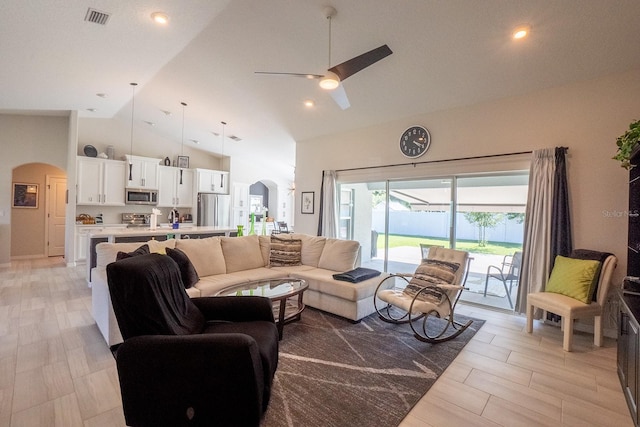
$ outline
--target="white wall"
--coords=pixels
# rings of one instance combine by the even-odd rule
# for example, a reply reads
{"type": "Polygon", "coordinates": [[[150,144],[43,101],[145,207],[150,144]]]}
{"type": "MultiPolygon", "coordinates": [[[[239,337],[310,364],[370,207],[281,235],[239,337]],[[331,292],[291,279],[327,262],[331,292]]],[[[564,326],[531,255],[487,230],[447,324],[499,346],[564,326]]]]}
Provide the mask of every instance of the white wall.
{"type": "Polygon", "coordinates": [[[63,170],[67,171],[67,142],[69,126],[68,112],[57,116],[21,115],[0,114],[0,149],[2,153],[2,167],[0,167],[0,265],[8,265],[10,261],[11,228],[10,219],[12,188],[12,171],[15,167],[29,163],[43,163],[55,166],[63,170]]]}
{"type": "MultiPolygon", "coordinates": [[[[560,146],[568,146],[568,175],[575,247],[614,252],[620,260],[613,282],[619,284],[626,271],[627,216],[608,215],[607,212],[625,212],[628,205],[628,172],[611,158],[616,152],[615,139],[626,130],[630,122],[640,117],[640,68],[629,72],[533,93],[523,96],[489,102],[472,106],[424,114],[355,131],[298,142],[296,150],[296,205],[300,202],[300,191],[316,191],[316,211],[314,215],[301,215],[296,207],[296,231],[315,234],[317,229],[319,195],[322,171],[411,162],[399,152],[398,141],[401,134],[410,125],[421,124],[431,130],[432,144],[427,154],[416,161],[423,161],[526,151],[542,148],[560,146]]],[[[427,177],[433,170],[458,172],[475,168],[464,166],[472,162],[458,162],[411,168],[427,177]]],[[[378,173],[381,179],[393,169],[383,169],[378,173]]],[[[484,161],[479,168],[491,167],[491,161],[484,161]]],[[[496,161],[495,169],[502,170],[501,159],[496,161]]]]}

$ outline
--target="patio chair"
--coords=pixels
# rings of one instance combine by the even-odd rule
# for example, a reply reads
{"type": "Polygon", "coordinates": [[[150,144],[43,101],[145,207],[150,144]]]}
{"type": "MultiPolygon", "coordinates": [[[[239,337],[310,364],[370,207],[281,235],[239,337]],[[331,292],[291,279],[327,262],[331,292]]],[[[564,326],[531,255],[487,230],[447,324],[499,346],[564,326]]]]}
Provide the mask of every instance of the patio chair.
{"type": "Polygon", "coordinates": [[[442,248],[445,246],[441,245],[433,245],[420,243],[421,255],[421,259],[423,260],[428,258],[429,250],[432,248],[437,247],[442,248]]]}
{"type": "Polygon", "coordinates": [[[512,255],[508,255],[504,256],[502,263],[500,267],[492,265],[488,266],[487,271],[483,296],[486,297],[489,280],[490,278],[494,278],[502,282],[506,293],[507,299],[511,308],[513,308],[513,304],[511,298],[511,293],[514,282],[517,287],[519,281],[522,259],[522,251],[517,251],[512,255]],[[509,282],[509,286],[507,288],[507,282],[509,282]]]}
{"type": "Polygon", "coordinates": [[[272,232],[272,234],[288,234],[289,232],[287,223],[283,221],[276,221],[278,222],[274,222],[274,228],[272,232]]]}
{"type": "Polygon", "coordinates": [[[400,324],[408,323],[418,340],[431,343],[437,343],[450,340],[458,336],[471,325],[472,320],[462,324],[454,319],[454,310],[468,274],[470,258],[468,252],[438,247],[429,248],[428,258],[421,263],[413,274],[392,274],[381,281],[375,292],[374,305],[379,316],[384,322],[400,324]],[[397,280],[407,286],[384,289],[385,280],[397,280]],[[429,322],[430,317],[439,319],[429,322]]]}

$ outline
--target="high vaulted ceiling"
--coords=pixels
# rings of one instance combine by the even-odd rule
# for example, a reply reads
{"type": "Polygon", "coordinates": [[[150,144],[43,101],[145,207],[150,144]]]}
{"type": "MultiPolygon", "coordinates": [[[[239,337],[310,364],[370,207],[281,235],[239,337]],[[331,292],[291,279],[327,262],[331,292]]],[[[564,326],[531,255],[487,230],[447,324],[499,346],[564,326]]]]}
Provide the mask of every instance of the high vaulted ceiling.
{"type": "Polygon", "coordinates": [[[225,155],[239,149],[260,155],[293,156],[295,142],[434,111],[468,105],[628,70],[640,66],[640,44],[638,40],[639,0],[445,0],[154,0],[128,1],[116,0],[2,0],[0,10],[0,112],[79,110],[80,117],[131,119],[132,82],[138,82],[135,99],[136,123],[153,122],[153,131],[181,143],[182,101],[188,104],[185,110],[185,144],[218,154],[221,150],[222,121],[226,121],[225,135],[241,138],[242,142],[226,142],[225,155]],[[321,74],[329,67],[386,43],[394,53],[343,82],[352,107],[342,111],[315,81],[300,78],[257,75],[253,71],[277,71],[321,74]],[[84,21],[88,7],[111,14],[105,26],[84,21]],[[531,37],[516,43],[510,36],[513,27],[524,23],[532,25],[531,37]],[[329,26],[322,9],[329,4],[338,10],[332,22],[331,65],[329,61],[329,26]],[[169,24],[162,28],[151,21],[150,14],[161,10],[169,15],[169,24]],[[310,110],[301,105],[304,99],[313,99],[317,105],[310,110]]]}

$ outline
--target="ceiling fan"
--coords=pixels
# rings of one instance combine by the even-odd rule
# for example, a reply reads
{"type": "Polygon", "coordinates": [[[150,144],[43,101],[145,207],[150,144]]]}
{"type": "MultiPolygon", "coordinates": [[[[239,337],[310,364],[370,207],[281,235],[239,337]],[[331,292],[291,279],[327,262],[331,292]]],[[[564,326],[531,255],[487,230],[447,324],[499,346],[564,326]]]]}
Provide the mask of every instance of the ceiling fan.
{"type": "Polygon", "coordinates": [[[350,104],[342,83],[345,79],[383,59],[393,53],[386,44],[357,56],[337,65],[331,67],[331,19],[336,16],[337,12],[335,8],[329,6],[324,9],[325,15],[329,22],[329,68],[325,74],[301,73],[260,71],[256,71],[255,74],[281,75],[299,77],[303,77],[309,79],[318,79],[320,87],[330,92],[333,99],[343,110],[349,108],[350,104]]]}

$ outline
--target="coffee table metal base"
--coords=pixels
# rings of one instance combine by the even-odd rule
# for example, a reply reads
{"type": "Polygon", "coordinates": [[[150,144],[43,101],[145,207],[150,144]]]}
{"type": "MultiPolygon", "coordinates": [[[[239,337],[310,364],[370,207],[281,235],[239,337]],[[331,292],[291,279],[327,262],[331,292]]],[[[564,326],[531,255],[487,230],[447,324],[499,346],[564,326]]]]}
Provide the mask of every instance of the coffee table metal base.
{"type": "Polygon", "coordinates": [[[259,280],[231,286],[218,291],[214,296],[245,296],[250,295],[267,297],[271,300],[274,306],[274,315],[280,340],[283,338],[283,329],[285,324],[301,319],[301,314],[306,307],[303,301],[303,295],[308,286],[305,280],[300,279],[280,278],[278,279],[259,280]],[[297,296],[297,301],[293,304],[287,304],[288,299],[297,296]],[[277,307],[277,315],[275,312],[277,307]]]}

